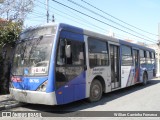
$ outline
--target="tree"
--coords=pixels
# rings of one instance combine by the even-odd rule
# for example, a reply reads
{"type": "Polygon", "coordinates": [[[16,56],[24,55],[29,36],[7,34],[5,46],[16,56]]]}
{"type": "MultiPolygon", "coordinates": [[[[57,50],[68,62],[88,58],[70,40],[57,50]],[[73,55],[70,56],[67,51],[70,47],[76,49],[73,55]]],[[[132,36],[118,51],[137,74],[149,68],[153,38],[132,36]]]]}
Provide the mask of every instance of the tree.
{"type": "Polygon", "coordinates": [[[32,12],[34,4],[34,0],[5,0],[4,3],[0,4],[0,17],[2,18],[6,18],[8,20],[20,21],[23,22],[26,17],[27,14],[31,12],[32,12]]]}
{"type": "Polygon", "coordinates": [[[10,44],[12,46],[14,46],[17,39],[18,39],[18,35],[19,35],[22,29],[22,24],[18,22],[7,21],[0,19],[0,47],[5,46],[3,45],[10,44]]]}
{"type": "Polygon", "coordinates": [[[0,94],[5,94],[9,92],[9,87],[10,71],[10,62],[12,58],[12,54],[14,53],[10,53],[9,54],[7,53],[6,48],[8,48],[13,52],[14,48],[13,46],[15,45],[16,41],[18,38],[20,31],[21,33],[22,28],[22,24],[18,22],[9,21],[1,19],[0,20],[0,94]],[[8,54],[8,57],[5,56],[8,54]]]}
{"type": "Polygon", "coordinates": [[[4,0],[4,2],[0,4],[0,94],[4,93],[8,93],[9,89],[8,90],[10,75],[10,62],[12,58],[10,54],[8,57],[5,57],[7,53],[5,49],[9,47],[7,46],[13,46],[9,48],[13,53],[14,46],[22,29],[23,25],[23,23],[28,13],[32,12],[34,0],[4,0]],[[4,19],[1,19],[2,18],[4,19]]]}

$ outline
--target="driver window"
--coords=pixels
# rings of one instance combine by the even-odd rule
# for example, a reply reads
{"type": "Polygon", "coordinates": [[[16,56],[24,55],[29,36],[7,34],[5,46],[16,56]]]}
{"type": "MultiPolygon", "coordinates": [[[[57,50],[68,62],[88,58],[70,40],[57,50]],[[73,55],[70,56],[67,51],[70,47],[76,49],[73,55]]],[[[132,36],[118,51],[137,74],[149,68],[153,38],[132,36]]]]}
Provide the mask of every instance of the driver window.
{"type": "Polygon", "coordinates": [[[84,65],[84,44],[83,42],[75,41],[67,39],[60,38],[60,41],[58,49],[57,58],[57,65],[66,65],[64,64],[69,65],[84,65]],[[71,56],[68,58],[66,57],[65,52],[65,45],[71,45],[71,56]]]}
{"type": "Polygon", "coordinates": [[[84,59],[84,42],[76,41],[78,40],[73,40],[62,38],[60,38],[59,47],[58,45],[57,53],[56,76],[56,85],[57,89],[62,86],[66,84],[66,82],[67,82],[73,79],[80,74],[83,70],[84,64],[85,64],[84,59]],[[66,45],[70,45],[71,47],[71,54],[69,58],[64,54],[66,53],[65,51],[66,45]]]}

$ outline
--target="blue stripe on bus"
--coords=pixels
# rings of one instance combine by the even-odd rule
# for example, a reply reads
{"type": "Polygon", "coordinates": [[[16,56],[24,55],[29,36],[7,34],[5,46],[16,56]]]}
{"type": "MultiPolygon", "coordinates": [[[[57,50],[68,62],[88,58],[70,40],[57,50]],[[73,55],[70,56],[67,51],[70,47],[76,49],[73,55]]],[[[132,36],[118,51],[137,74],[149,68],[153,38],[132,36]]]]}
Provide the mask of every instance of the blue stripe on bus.
{"type": "Polygon", "coordinates": [[[75,101],[82,99],[84,99],[86,96],[86,74],[87,73],[83,72],[81,74],[69,82],[65,85],[61,87],[57,90],[56,90],[55,94],[56,93],[57,104],[64,104],[75,101]]]}

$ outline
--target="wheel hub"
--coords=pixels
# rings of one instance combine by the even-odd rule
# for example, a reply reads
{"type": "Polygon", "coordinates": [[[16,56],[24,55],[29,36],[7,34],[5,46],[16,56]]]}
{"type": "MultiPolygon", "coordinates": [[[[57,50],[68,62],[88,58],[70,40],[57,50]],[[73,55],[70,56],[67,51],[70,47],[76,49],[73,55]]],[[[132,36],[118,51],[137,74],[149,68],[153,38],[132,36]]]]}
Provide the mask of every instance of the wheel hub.
{"type": "Polygon", "coordinates": [[[93,96],[96,98],[99,96],[100,90],[99,86],[97,85],[96,84],[93,88],[93,96]]]}

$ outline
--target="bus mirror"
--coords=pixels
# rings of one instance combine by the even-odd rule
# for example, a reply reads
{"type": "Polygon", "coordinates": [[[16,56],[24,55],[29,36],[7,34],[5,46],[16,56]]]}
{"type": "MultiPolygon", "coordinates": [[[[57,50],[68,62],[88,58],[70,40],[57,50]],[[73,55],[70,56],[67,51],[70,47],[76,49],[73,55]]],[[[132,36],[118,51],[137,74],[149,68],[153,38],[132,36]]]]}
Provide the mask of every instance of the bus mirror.
{"type": "Polygon", "coordinates": [[[65,48],[65,53],[67,58],[70,58],[71,56],[71,45],[66,45],[65,48]]]}

